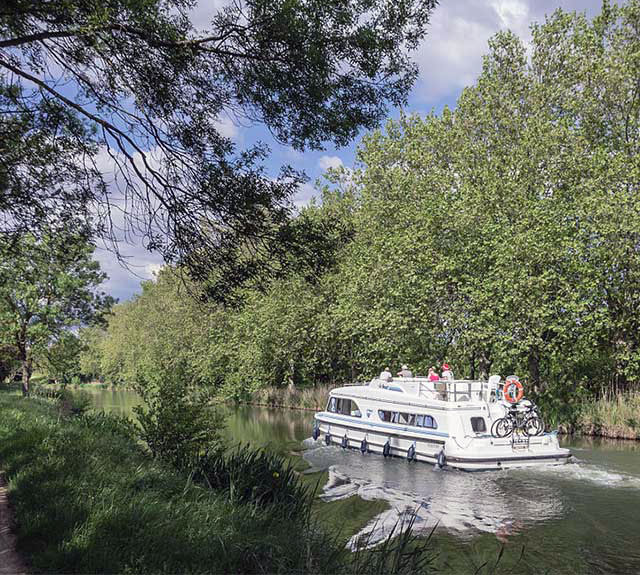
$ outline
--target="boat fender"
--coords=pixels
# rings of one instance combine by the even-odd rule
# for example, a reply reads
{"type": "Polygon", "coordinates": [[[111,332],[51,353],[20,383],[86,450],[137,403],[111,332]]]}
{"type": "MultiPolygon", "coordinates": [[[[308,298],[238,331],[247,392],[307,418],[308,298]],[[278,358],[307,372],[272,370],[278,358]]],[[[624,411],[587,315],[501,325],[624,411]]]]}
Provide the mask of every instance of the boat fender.
{"type": "Polygon", "coordinates": [[[384,457],[388,457],[390,454],[390,441],[389,438],[385,444],[384,443],[383,450],[383,455],[384,457]]]}
{"type": "Polygon", "coordinates": [[[341,443],[341,447],[344,449],[348,447],[348,439],[346,433],[345,435],[342,439],[341,443]]]}
{"type": "Polygon", "coordinates": [[[325,443],[327,446],[330,445],[331,441],[331,437],[330,433],[326,433],[325,436],[325,443]]]}
{"type": "Polygon", "coordinates": [[[314,440],[314,441],[318,439],[320,431],[319,428],[316,421],[316,423],[314,426],[312,436],[314,440]]]}
{"type": "Polygon", "coordinates": [[[437,460],[437,466],[442,469],[446,464],[446,456],[444,452],[444,449],[440,449],[442,450],[438,453],[437,460]]]}
{"type": "Polygon", "coordinates": [[[414,444],[409,447],[409,448],[407,452],[407,460],[410,462],[415,460],[416,453],[415,444],[414,444]]]}
{"type": "Polygon", "coordinates": [[[368,444],[366,438],[362,440],[360,447],[360,451],[364,454],[368,452],[368,444]]]}

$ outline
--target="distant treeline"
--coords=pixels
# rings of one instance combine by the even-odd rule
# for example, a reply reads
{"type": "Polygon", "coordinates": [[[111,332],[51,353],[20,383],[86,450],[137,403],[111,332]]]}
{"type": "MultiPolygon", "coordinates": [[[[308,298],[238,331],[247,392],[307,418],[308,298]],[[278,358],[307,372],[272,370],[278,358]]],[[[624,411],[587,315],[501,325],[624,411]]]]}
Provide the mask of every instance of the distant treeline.
{"type": "Polygon", "coordinates": [[[313,385],[370,378],[388,365],[395,371],[404,363],[423,375],[430,365],[447,360],[458,377],[483,377],[490,373],[519,374],[538,395],[561,404],[569,398],[632,389],[640,379],[640,68],[638,30],[640,3],[633,1],[620,8],[606,6],[594,20],[557,10],[544,24],[533,26],[529,57],[521,40],[507,32],[494,36],[477,82],[463,91],[455,108],[423,116],[406,116],[363,138],[355,169],[331,171],[322,192],[322,202],[304,209],[299,217],[332,228],[336,257],[315,276],[291,275],[274,283],[265,291],[246,291],[242,307],[227,308],[197,302],[198,287],[184,282],[166,268],[134,300],[116,306],[106,332],[85,331],[90,350],[83,356],[82,369],[111,383],[133,384],[170,376],[185,376],[235,397],[268,385],[313,385]]]}

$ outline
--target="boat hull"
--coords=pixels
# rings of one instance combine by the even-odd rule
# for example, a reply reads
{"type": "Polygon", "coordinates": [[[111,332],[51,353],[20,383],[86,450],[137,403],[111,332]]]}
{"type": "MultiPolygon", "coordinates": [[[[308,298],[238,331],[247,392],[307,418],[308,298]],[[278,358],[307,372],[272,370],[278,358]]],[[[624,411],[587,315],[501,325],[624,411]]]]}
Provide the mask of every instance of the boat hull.
{"type": "Polygon", "coordinates": [[[446,467],[469,471],[496,470],[509,468],[545,465],[559,465],[568,463],[571,457],[570,450],[559,448],[554,434],[531,438],[525,448],[514,448],[510,439],[498,439],[486,436],[469,439],[467,444],[462,446],[446,433],[417,430],[395,426],[356,421],[351,418],[340,418],[324,412],[316,414],[315,419],[318,430],[318,441],[353,449],[361,449],[363,440],[366,440],[366,453],[384,454],[386,444],[388,444],[387,455],[407,459],[412,446],[412,460],[433,464],[442,463],[442,452],[446,467]]]}

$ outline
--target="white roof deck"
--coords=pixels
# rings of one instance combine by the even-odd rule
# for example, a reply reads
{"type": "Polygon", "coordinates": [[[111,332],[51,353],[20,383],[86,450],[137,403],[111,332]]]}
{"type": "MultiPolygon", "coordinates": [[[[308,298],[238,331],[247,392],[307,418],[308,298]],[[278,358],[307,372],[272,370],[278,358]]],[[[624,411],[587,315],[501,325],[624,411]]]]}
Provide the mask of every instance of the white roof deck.
{"type": "Polygon", "coordinates": [[[493,402],[500,398],[499,381],[491,377],[492,381],[466,380],[444,380],[432,381],[425,377],[417,377],[409,378],[397,377],[388,382],[375,378],[369,383],[350,384],[344,387],[359,386],[364,391],[372,392],[376,390],[401,394],[408,400],[415,398],[457,403],[462,402],[493,402]]]}

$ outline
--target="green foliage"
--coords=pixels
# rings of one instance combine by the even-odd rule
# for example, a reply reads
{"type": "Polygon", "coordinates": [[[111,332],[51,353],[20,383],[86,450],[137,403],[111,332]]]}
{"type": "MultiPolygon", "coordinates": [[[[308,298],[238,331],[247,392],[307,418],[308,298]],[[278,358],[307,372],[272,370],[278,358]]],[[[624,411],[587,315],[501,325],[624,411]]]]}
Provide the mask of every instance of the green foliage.
{"type": "Polygon", "coordinates": [[[101,216],[93,230],[113,245],[118,245],[123,222],[127,236],[142,236],[148,248],[161,252],[167,261],[182,263],[216,298],[229,298],[233,287],[279,275],[289,263],[309,260],[309,270],[316,269],[313,251],[325,248],[324,236],[291,220],[291,198],[305,177],[287,166],[273,179],[262,166],[269,149],[259,144],[237,154],[235,145],[220,127],[223,118],[241,117],[265,125],[275,138],[298,149],[321,149],[327,141],[344,146],[363,128],[375,128],[391,106],[403,104],[417,75],[417,66],[408,55],[424,36],[436,0],[397,0],[393,2],[250,0],[211,8],[207,29],[192,21],[191,0],[111,0],[106,7],[101,0],[70,0],[35,3],[25,0],[7,0],[0,16],[0,133],[10,135],[0,152],[0,221],[13,231],[36,228],[69,213],[101,216]],[[111,183],[125,200],[117,206],[125,221],[112,221],[113,199],[96,167],[96,150],[105,150],[117,175],[111,183]]]}
{"type": "Polygon", "coordinates": [[[66,379],[79,369],[76,363],[80,345],[77,339],[68,330],[86,323],[99,321],[112,304],[112,298],[95,289],[105,279],[98,262],[92,260],[93,246],[89,241],[85,230],[74,228],[69,224],[61,228],[51,228],[39,238],[29,233],[0,241],[0,343],[13,348],[22,365],[23,379],[23,391],[27,393],[34,362],[38,358],[47,358],[45,362],[51,371],[66,379]]]}
{"type": "Polygon", "coordinates": [[[153,455],[170,463],[178,469],[190,468],[198,458],[208,451],[216,451],[220,449],[220,437],[223,420],[207,403],[201,394],[195,393],[180,375],[176,372],[171,379],[139,387],[145,405],[132,408],[141,427],[140,436],[148,445],[153,455]]]}
{"type": "Polygon", "coordinates": [[[15,348],[9,345],[0,345],[0,383],[4,382],[4,380],[8,378],[18,371],[20,364],[15,348]]]}
{"type": "Polygon", "coordinates": [[[250,504],[260,507],[272,507],[279,512],[284,519],[294,519],[302,517],[309,511],[314,494],[308,486],[297,480],[296,473],[291,465],[281,456],[262,449],[254,449],[247,445],[238,447],[230,453],[219,450],[209,451],[198,461],[193,471],[194,480],[202,482],[213,489],[227,492],[230,501],[241,504],[250,504]]]}
{"type": "MultiPolygon", "coordinates": [[[[312,222],[330,222],[337,256],[328,268],[313,276],[301,273],[278,279],[267,290],[245,292],[245,305],[238,309],[209,309],[200,316],[201,330],[180,327],[162,337],[168,351],[176,340],[212,359],[200,366],[182,350],[176,352],[196,382],[217,386],[229,397],[242,398],[262,387],[311,386],[371,378],[386,365],[410,364],[414,373],[425,374],[429,366],[447,359],[459,377],[483,377],[493,373],[519,373],[553,417],[570,423],[585,396],[635,387],[640,379],[640,249],[640,197],[636,186],[640,178],[640,99],[636,97],[639,70],[637,29],[640,3],[634,0],[620,7],[603,4],[602,13],[589,22],[585,15],[558,11],[533,28],[530,55],[516,36],[504,31],[492,38],[479,79],[463,91],[456,107],[422,117],[405,115],[363,138],[355,171],[330,172],[321,205],[310,205],[299,217],[312,222]]],[[[191,305],[161,277],[126,312],[143,314],[138,333],[164,333],[161,318],[148,319],[152,298],[166,299],[165,308],[191,305]]],[[[147,337],[131,336],[126,343],[144,341],[131,349],[119,344],[120,353],[133,354],[148,349],[147,337]]]]}
{"type": "Polygon", "coordinates": [[[80,359],[81,353],[85,350],[82,341],[74,334],[70,332],[62,332],[55,342],[49,345],[44,353],[44,357],[40,358],[38,363],[43,369],[48,378],[54,379],[60,383],[65,384],[74,383],[74,378],[76,381],[81,372],[80,359]]]}
{"type": "Polygon", "coordinates": [[[102,374],[101,363],[101,344],[106,336],[106,332],[103,326],[87,326],[82,328],[78,332],[78,338],[80,342],[80,352],[77,359],[78,363],[79,371],[85,378],[91,381],[99,380],[102,374]]]}
{"type": "MultiPolygon", "coordinates": [[[[10,496],[17,518],[18,549],[27,555],[34,570],[69,573],[128,573],[153,574],[188,573],[368,573],[363,561],[351,564],[352,555],[341,542],[321,528],[311,514],[310,492],[280,457],[247,449],[208,460],[211,477],[220,481],[220,486],[205,487],[148,455],[134,439],[130,423],[102,414],[60,419],[48,403],[0,392],[0,460],[10,482],[10,496]]],[[[379,556],[374,564],[419,566],[426,573],[428,552],[423,552],[422,560],[397,558],[391,561],[379,556]]]]}

